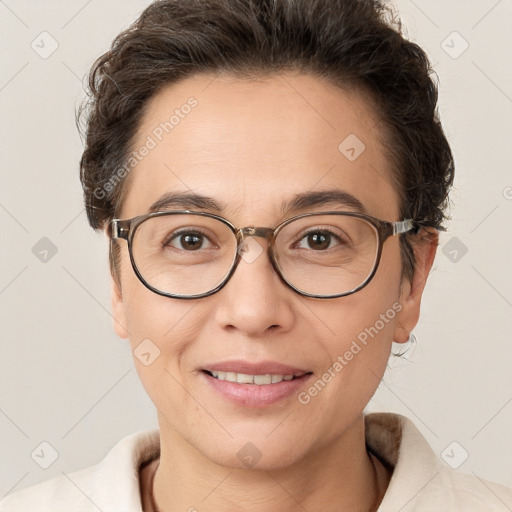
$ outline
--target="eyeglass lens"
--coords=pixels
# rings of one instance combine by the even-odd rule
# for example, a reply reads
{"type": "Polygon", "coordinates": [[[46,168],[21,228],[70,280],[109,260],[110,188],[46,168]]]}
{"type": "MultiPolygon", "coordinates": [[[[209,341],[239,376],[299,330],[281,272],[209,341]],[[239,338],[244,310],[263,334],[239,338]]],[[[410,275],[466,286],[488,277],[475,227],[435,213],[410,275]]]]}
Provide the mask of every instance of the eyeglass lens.
{"type": "MultiPolygon", "coordinates": [[[[186,296],[206,293],[216,288],[228,275],[236,261],[238,248],[236,236],[229,226],[216,218],[190,214],[176,214],[150,217],[136,227],[132,242],[132,254],[135,265],[146,283],[163,293],[186,296]]],[[[378,251],[378,232],[372,224],[362,218],[340,215],[320,214],[295,219],[280,228],[274,242],[274,253],[277,266],[285,281],[302,292],[322,296],[341,294],[357,288],[367,280],[375,267],[378,251]]]]}

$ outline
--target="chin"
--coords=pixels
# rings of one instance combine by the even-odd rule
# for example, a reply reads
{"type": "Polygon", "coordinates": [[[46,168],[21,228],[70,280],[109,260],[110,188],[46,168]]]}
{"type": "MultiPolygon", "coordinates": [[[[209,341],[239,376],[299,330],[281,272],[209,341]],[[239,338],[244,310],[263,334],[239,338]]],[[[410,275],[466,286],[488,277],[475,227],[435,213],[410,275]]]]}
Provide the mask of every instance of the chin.
{"type": "Polygon", "coordinates": [[[260,433],[260,435],[239,437],[222,446],[217,443],[217,449],[213,452],[211,451],[212,443],[204,447],[197,446],[206,457],[216,464],[232,469],[239,469],[259,471],[274,471],[286,468],[300,461],[305,455],[306,449],[298,445],[298,441],[291,436],[278,436],[270,442],[260,433]]]}

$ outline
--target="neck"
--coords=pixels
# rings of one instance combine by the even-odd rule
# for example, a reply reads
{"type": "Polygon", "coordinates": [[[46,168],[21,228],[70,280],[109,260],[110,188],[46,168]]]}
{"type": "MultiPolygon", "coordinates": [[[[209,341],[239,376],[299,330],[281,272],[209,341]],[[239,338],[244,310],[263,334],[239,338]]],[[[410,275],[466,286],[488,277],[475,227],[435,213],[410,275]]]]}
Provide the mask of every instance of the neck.
{"type": "Polygon", "coordinates": [[[171,430],[161,430],[161,453],[153,484],[153,496],[157,512],[193,511],[224,512],[228,503],[235,510],[250,512],[266,512],[273,509],[278,509],[283,512],[295,512],[299,509],[311,512],[320,512],[346,510],[376,511],[389,482],[390,473],[378,460],[366,451],[364,436],[364,421],[362,415],[345,433],[333,442],[316,450],[299,461],[285,468],[249,469],[239,469],[220,465],[206,458],[171,430]]]}

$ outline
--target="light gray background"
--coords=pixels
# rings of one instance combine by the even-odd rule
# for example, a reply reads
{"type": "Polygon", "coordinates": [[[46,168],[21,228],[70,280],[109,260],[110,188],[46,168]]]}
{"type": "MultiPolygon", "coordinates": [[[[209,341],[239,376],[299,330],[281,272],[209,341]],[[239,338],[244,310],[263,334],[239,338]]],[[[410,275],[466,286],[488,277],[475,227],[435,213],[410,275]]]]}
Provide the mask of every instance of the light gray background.
{"type": "MultiPolygon", "coordinates": [[[[0,0],[0,33],[2,56],[0,75],[1,132],[0,221],[1,244],[0,261],[0,497],[16,489],[98,462],[120,438],[130,433],[156,426],[156,411],[138,381],[127,342],[116,339],[110,318],[106,240],[87,226],[78,177],[78,162],[82,147],[74,122],[74,106],[83,97],[82,79],[97,56],[106,51],[113,37],[130,23],[149,2],[141,0],[48,0],[44,1],[0,0]],[[60,455],[48,469],[42,469],[30,455],[40,453],[43,440],[51,444],[60,455]],[[44,237],[49,238],[59,251],[43,263],[31,250],[44,237]],[[39,35],[45,30],[59,43],[56,51],[44,60],[30,45],[50,49],[50,38],[39,35]]],[[[456,157],[457,174],[449,232],[444,235],[424,300],[422,318],[415,332],[419,343],[406,360],[393,360],[369,409],[394,411],[412,418],[440,457],[449,445],[446,459],[453,464],[470,454],[459,469],[512,487],[512,340],[511,336],[512,300],[511,244],[512,196],[512,131],[510,122],[512,113],[512,0],[398,0],[397,5],[409,36],[426,49],[440,78],[440,107],[444,124],[456,157]],[[469,48],[460,56],[466,40],[469,48]]]]}

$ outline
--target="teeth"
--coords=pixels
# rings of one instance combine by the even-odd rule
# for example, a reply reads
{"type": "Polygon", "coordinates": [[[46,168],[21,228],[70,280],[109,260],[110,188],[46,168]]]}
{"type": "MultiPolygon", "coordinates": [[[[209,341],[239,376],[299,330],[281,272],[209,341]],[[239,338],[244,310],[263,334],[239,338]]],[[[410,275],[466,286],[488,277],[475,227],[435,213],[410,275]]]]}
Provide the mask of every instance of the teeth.
{"type": "Polygon", "coordinates": [[[271,374],[268,374],[264,375],[254,375],[253,382],[258,385],[267,385],[272,383],[272,376],[271,374]]]}
{"type": "Polygon", "coordinates": [[[236,374],[236,382],[243,384],[250,384],[254,383],[254,377],[253,375],[241,374],[236,374]]]}
{"type": "Polygon", "coordinates": [[[295,375],[281,375],[275,374],[255,375],[251,375],[239,373],[218,371],[210,371],[212,376],[220,380],[245,384],[267,385],[270,384],[278,383],[284,380],[289,381],[296,377],[295,375]]]}

